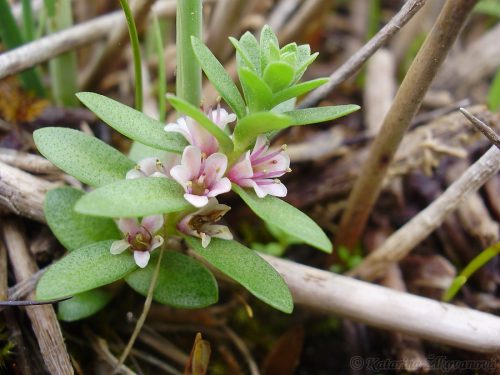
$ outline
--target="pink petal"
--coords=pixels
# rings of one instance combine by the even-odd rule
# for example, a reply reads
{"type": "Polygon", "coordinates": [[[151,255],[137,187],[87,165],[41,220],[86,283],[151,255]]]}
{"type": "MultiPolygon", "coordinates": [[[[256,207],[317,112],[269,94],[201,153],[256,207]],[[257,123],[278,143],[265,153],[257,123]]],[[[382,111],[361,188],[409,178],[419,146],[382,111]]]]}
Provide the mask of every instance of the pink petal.
{"type": "Polygon", "coordinates": [[[156,177],[167,178],[169,177],[165,174],[160,172],[156,172],[151,175],[149,176],[152,177],[156,177]]]}
{"type": "Polygon", "coordinates": [[[199,176],[201,165],[201,151],[198,147],[194,146],[187,146],[184,150],[181,161],[182,166],[186,168],[190,172],[191,176],[188,180],[191,180],[199,176]]]}
{"type": "Polygon", "coordinates": [[[142,178],[146,176],[140,171],[134,168],[127,172],[126,177],[126,179],[131,179],[142,178]]]}
{"type": "Polygon", "coordinates": [[[185,190],[187,189],[187,182],[192,180],[193,178],[190,170],[186,167],[182,165],[177,165],[170,170],[170,174],[172,178],[176,180],[180,185],[182,185],[185,190]]]}
{"type": "Polygon", "coordinates": [[[196,235],[196,232],[189,227],[189,222],[193,216],[193,214],[188,214],[190,215],[186,215],[177,225],[177,229],[181,232],[188,235],[196,235]]]}
{"type": "Polygon", "coordinates": [[[153,157],[149,157],[149,158],[142,159],[138,164],[139,167],[141,172],[143,172],[146,176],[150,176],[155,172],[157,171],[157,165],[158,159],[153,157]]]}
{"type": "Polygon", "coordinates": [[[290,164],[290,159],[288,155],[283,153],[281,153],[270,160],[266,162],[261,166],[260,165],[259,169],[266,169],[268,173],[269,172],[280,171],[285,171],[289,168],[290,164]]]}
{"type": "Polygon", "coordinates": [[[228,192],[231,190],[231,183],[229,179],[225,177],[220,180],[216,182],[213,186],[211,186],[210,190],[207,195],[209,197],[214,197],[217,195],[228,192]]]}
{"type": "Polygon", "coordinates": [[[266,185],[261,185],[260,188],[267,194],[272,195],[278,197],[285,197],[287,194],[287,189],[284,184],[283,185],[280,181],[279,183],[275,183],[266,185]]]}
{"type": "Polygon", "coordinates": [[[188,130],[185,120],[183,118],[179,118],[177,122],[178,123],[170,123],[165,126],[164,129],[167,132],[175,132],[179,133],[184,136],[186,140],[190,143],[192,143],[192,139],[191,135],[188,130]]]}
{"type": "Polygon", "coordinates": [[[206,196],[202,196],[190,194],[184,194],[184,198],[195,207],[201,207],[205,206],[208,202],[208,198],[206,196]]]}
{"type": "Polygon", "coordinates": [[[141,225],[145,227],[151,234],[154,234],[161,229],[164,223],[164,220],[163,215],[151,215],[153,216],[148,216],[143,218],[141,222],[141,225]]]}
{"type": "Polygon", "coordinates": [[[207,176],[207,180],[206,182],[209,187],[213,182],[221,179],[224,174],[226,170],[228,161],[227,156],[221,153],[214,153],[207,158],[205,162],[204,172],[205,172],[207,176]]]}
{"type": "Polygon", "coordinates": [[[137,265],[141,268],[145,268],[147,265],[149,261],[150,257],[150,253],[147,251],[134,251],[134,259],[137,265]]]}
{"type": "Polygon", "coordinates": [[[192,144],[200,148],[205,154],[209,155],[217,151],[218,147],[218,143],[216,139],[208,131],[195,121],[188,117],[187,126],[192,138],[192,144]]]}
{"type": "Polygon", "coordinates": [[[230,179],[235,182],[241,179],[250,178],[253,176],[253,172],[252,165],[250,159],[250,151],[247,151],[243,159],[242,159],[233,166],[228,174],[230,179]]]}
{"type": "Polygon", "coordinates": [[[139,230],[140,229],[138,221],[136,218],[120,218],[118,222],[118,226],[120,230],[123,234],[131,234],[129,235],[135,236],[139,230]]]}
{"type": "Polygon", "coordinates": [[[154,237],[151,243],[151,246],[149,250],[151,252],[162,245],[164,241],[163,237],[158,235],[154,237]]]}
{"type": "Polygon", "coordinates": [[[262,135],[259,135],[257,139],[254,147],[251,153],[252,159],[257,157],[261,155],[263,153],[267,151],[268,147],[268,141],[266,136],[262,135]]]}
{"type": "Polygon", "coordinates": [[[116,255],[120,254],[126,250],[130,247],[130,244],[125,240],[117,240],[119,241],[115,241],[111,244],[110,251],[111,254],[116,255]]]}

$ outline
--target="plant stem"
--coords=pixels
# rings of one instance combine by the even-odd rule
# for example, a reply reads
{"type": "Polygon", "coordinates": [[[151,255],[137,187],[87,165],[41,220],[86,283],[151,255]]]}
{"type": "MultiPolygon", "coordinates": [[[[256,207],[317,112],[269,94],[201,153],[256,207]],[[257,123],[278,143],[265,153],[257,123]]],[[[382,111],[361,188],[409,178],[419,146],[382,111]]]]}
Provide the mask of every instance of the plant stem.
{"type": "Polygon", "coordinates": [[[201,95],[201,68],[195,55],[191,43],[191,35],[201,40],[202,22],[202,0],[184,0],[177,2],[176,36],[177,54],[176,95],[197,107],[200,105],[201,95]]]}
{"type": "Polygon", "coordinates": [[[453,281],[450,287],[446,291],[443,296],[443,301],[447,302],[451,300],[458,292],[471,276],[473,274],[480,268],[483,266],[496,256],[500,254],[500,242],[497,242],[483,251],[470,262],[460,273],[453,281]]]}
{"type": "Polygon", "coordinates": [[[448,0],[444,6],[433,28],[412,64],[399,89],[392,105],[384,120],[382,127],[371,148],[370,153],[353,188],[349,198],[347,208],[343,215],[336,240],[337,244],[342,245],[352,249],[359,240],[371,211],[382,189],[382,184],[395,153],[411,121],[418,110],[425,94],[433,79],[460,31],[469,13],[478,0],[448,0]]]}
{"type": "Polygon", "coordinates": [[[159,115],[159,119],[161,122],[165,122],[166,114],[166,98],[165,98],[167,87],[166,75],[166,71],[164,57],[164,50],[163,41],[161,35],[161,30],[158,18],[154,15],[154,35],[158,64],[158,97],[159,115]]]}
{"type": "Polygon", "coordinates": [[[22,12],[23,20],[24,36],[26,41],[32,41],[34,38],[34,22],[32,8],[31,4],[31,0],[22,0],[22,12]]]}
{"type": "Polygon", "coordinates": [[[115,368],[115,372],[123,365],[131,350],[144,324],[150,309],[153,297],[153,295],[157,282],[159,275],[161,263],[164,251],[163,246],[160,251],[155,269],[152,277],[147,296],[145,301],[143,310],[137,322],[133,332],[120,358],[118,363],[115,368]]]}
{"type": "Polygon", "coordinates": [[[127,0],[120,0],[120,4],[124,12],[127,22],[129,32],[130,40],[133,52],[134,69],[135,77],[135,107],[138,111],[142,111],[143,105],[142,78],[140,49],[138,36],[137,29],[135,24],[133,15],[127,0]]]}

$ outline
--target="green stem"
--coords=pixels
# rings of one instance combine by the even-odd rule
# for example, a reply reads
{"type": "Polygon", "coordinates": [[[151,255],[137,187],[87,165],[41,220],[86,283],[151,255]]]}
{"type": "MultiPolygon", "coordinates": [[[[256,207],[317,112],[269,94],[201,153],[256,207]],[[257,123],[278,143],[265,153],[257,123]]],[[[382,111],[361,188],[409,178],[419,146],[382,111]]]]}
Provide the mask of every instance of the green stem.
{"type": "Polygon", "coordinates": [[[127,0],[120,0],[120,4],[124,12],[126,17],[133,54],[135,77],[135,107],[138,111],[142,111],[143,105],[142,76],[141,65],[141,60],[139,42],[137,30],[134,20],[133,15],[127,0]]]}
{"type": "Polygon", "coordinates": [[[159,115],[159,119],[161,122],[165,122],[166,116],[166,93],[167,87],[166,76],[166,72],[164,60],[164,50],[163,41],[161,35],[161,30],[160,25],[156,16],[154,18],[154,30],[155,44],[157,56],[158,66],[158,95],[159,115]]]}
{"type": "Polygon", "coordinates": [[[491,259],[500,254],[500,242],[497,242],[483,251],[470,262],[453,281],[450,287],[446,291],[443,296],[443,301],[447,302],[451,300],[458,292],[461,288],[467,281],[478,269],[482,267],[491,260],[491,259]]]}
{"type": "Polygon", "coordinates": [[[202,0],[183,0],[177,2],[176,38],[177,52],[177,67],[176,90],[176,95],[185,100],[198,107],[201,99],[201,68],[195,55],[191,43],[191,35],[201,39],[202,23],[202,0]]]}
{"type": "Polygon", "coordinates": [[[31,3],[31,0],[22,0],[22,10],[23,20],[24,36],[26,41],[32,41],[34,38],[35,33],[34,32],[34,22],[31,3]]]}

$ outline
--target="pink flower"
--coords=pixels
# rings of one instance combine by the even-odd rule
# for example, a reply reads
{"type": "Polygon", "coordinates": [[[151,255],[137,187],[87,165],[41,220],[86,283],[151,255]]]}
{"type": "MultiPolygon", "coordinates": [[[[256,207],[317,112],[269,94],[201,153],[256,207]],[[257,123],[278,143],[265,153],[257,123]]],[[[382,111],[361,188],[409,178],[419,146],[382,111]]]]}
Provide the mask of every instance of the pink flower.
{"type": "Polygon", "coordinates": [[[252,187],[255,191],[258,197],[262,198],[269,194],[279,197],[284,197],[287,193],[287,189],[278,178],[286,173],[291,171],[289,167],[290,163],[289,156],[283,152],[287,146],[282,146],[278,151],[268,152],[269,145],[265,136],[261,135],[257,139],[256,143],[252,151],[248,151],[242,157],[231,169],[228,176],[231,181],[242,187],[252,187]]]}
{"type": "Polygon", "coordinates": [[[179,157],[174,154],[169,154],[163,161],[157,158],[150,157],[141,160],[134,168],[127,172],[126,179],[132,179],[148,177],[170,177],[170,169],[179,162],[179,157]]]}
{"type": "Polygon", "coordinates": [[[152,216],[144,217],[139,225],[137,218],[123,218],[118,220],[118,227],[125,236],[125,239],[119,240],[112,243],[110,251],[113,255],[119,254],[130,248],[134,253],[134,258],[137,265],[142,268],[146,267],[149,261],[151,252],[163,244],[163,237],[159,235],[155,235],[162,227],[164,223],[163,215],[154,215],[152,216]]]}
{"type": "Polygon", "coordinates": [[[230,209],[230,207],[223,204],[219,204],[216,198],[211,198],[206,206],[184,217],[177,225],[178,230],[188,235],[201,238],[203,247],[206,248],[209,244],[212,237],[215,237],[227,240],[232,240],[233,236],[227,226],[214,224],[220,220],[230,209]]]}
{"type": "MultiPolygon", "coordinates": [[[[181,117],[174,123],[167,124],[164,129],[168,132],[177,132],[183,135],[190,144],[199,148],[200,148],[201,152],[209,156],[218,151],[219,147],[218,141],[203,127],[190,117],[181,117]]],[[[218,106],[216,110],[209,109],[206,116],[223,130],[224,130],[227,124],[236,120],[236,115],[228,112],[224,109],[218,106]]]]}
{"type": "Polygon", "coordinates": [[[195,146],[187,146],[184,150],[181,161],[181,164],[174,167],[170,170],[171,175],[178,183],[182,185],[185,191],[184,198],[189,202],[196,207],[202,207],[206,205],[211,197],[215,197],[216,195],[230,191],[231,187],[231,183],[228,178],[223,177],[227,167],[227,157],[223,154],[219,153],[215,153],[207,157],[203,155],[200,149],[195,146]]]}

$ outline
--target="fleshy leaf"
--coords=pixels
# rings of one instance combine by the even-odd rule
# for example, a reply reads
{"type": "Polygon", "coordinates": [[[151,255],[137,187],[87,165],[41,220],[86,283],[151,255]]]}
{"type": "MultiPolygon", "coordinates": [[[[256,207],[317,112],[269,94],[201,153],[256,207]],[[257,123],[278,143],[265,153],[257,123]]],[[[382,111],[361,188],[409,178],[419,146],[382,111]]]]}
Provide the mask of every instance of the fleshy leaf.
{"type": "Polygon", "coordinates": [[[278,92],[274,95],[273,100],[273,104],[276,105],[292,98],[298,97],[306,93],[315,89],[328,82],[329,78],[320,78],[313,80],[294,85],[278,92]]]}
{"type": "Polygon", "coordinates": [[[193,36],[191,38],[193,50],[205,74],[221,96],[231,108],[238,118],[244,117],[246,113],[245,103],[238,89],[222,65],[212,53],[200,40],[193,36]]]}
{"type": "Polygon", "coordinates": [[[176,110],[177,112],[181,112],[195,120],[197,122],[216,138],[224,154],[233,150],[233,143],[229,136],[216,124],[209,119],[200,109],[194,106],[188,102],[174,95],[167,94],[167,99],[176,110]]]}
{"type": "Polygon", "coordinates": [[[164,131],[165,124],[153,119],[138,111],[105,96],[89,92],[81,92],[76,94],[79,100],[102,120],[117,131],[129,138],[154,148],[181,154],[187,144],[186,140],[180,134],[164,131]]]}
{"type": "Polygon", "coordinates": [[[256,215],[266,222],[271,224],[277,227],[286,233],[310,245],[328,253],[332,252],[332,245],[325,233],[322,230],[313,220],[299,210],[282,200],[273,196],[268,195],[264,198],[260,198],[253,192],[233,184],[233,190],[237,193],[256,215]]]}
{"type": "Polygon", "coordinates": [[[112,300],[112,294],[102,289],[95,289],[75,295],[71,299],[58,303],[58,319],[69,322],[75,321],[86,318],[96,313],[106,306],[112,300]]]}
{"type": "Polygon", "coordinates": [[[265,110],[272,108],[273,100],[272,92],[269,86],[255,72],[245,67],[238,69],[238,73],[249,109],[250,113],[265,110]]]}
{"type": "Polygon", "coordinates": [[[292,119],[288,116],[271,112],[260,112],[258,113],[251,114],[239,121],[236,126],[234,132],[235,150],[242,151],[256,139],[259,135],[270,131],[283,129],[293,124],[292,119]]]}
{"type": "Polygon", "coordinates": [[[47,193],[44,204],[44,211],[47,222],[51,230],[62,245],[67,249],[71,251],[96,242],[113,239],[119,239],[121,236],[114,221],[108,218],[98,218],[77,213],[74,210],[74,205],[84,194],[84,192],[71,187],[62,187],[51,190],[47,193]]]}
{"type": "Polygon", "coordinates": [[[271,45],[274,45],[275,47],[279,47],[279,43],[277,38],[275,34],[272,29],[268,25],[264,25],[261,31],[260,42],[260,58],[261,70],[263,73],[266,67],[271,61],[271,45]]]}
{"type": "Polygon", "coordinates": [[[203,249],[200,240],[191,237],[186,238],[189,245],[200,255],[212,265],[245,287],[248,291],[261,300],[281,311],[287,313],[291,313],[293,309],[293,302],[291,294],[285,282],[275,269],[270,265],[254,251],[235,241],[213,238],[207,247],[203,249]]]}
{"type": "Polygon", "coordinates": [[[247,31],[242,36],[239,41],[239,45],[246,53],[254,68],[256,73],[260,76],[261,72],[259,47],[259,43],[253,35],[253,34],[247,31]]]}
{"type": "MultiPolygon", "coordinates": [[[[218,289],[216,281],[214,277],[205,267],[195,260],[185,255],[171,251],[167,251],[163,257],[157,284],[153,296],[154,300],[162,304],[168,305],[180,308],[200,308],[205,307],[216,302],[218,298],[218,289]]],[[[147,267],[143,269],[139,269],[126,277],[126,281],[134,290],[143,295],[147,295],[150,285],[151,279],[155,269],[157,261],[155,259],[151,259],[147,267]]]]}
{"type": "Polygon", "coordinates": [[[56,127],[47,127],[35,131],[33,135],[35,143],[40,153],[53,163],[59,168],[86,184],[93,186],[101,186],[124,178],[128,170],[134,167],[134,163],[120,152],[96,138],[79,131],[73,129],[56,127]]]}
{"type": "Polygon", "coordinates": [[[356,111],[361,108],[357,105],[341,105],[337,106],[330,106],[313,108],[301,109],[285,112],[285,114],[293,118],[293,125],[305,125],[318,123],[332,120],[340,117],[345,116],[356,111]]]}
{"type": "Polygon", "coordinates": [[[73,251],[51,266],[42,276],[37,286],[36,293],[37,300],[47,300],[65,297],[79,294],[111,283],[122,278],[132,271],[137,268],[132,253],[127,251],[118,255],[111,255],[110,248],[113,241],[102,241],[73,251]]]}
{"type": "Polygon", "coordinates": [[[294,78],[295,72],[293,67],[287,63],[282,61],[275,61],[268,64],[264,71],[263,78],[265,82],[269,85],[273,92],[278,92],[288,87],[292,82],[294,78]]]}
{"type": "Polygon", "coordinates": [[[83,196],[76,204],[75,210],[80,213],[94,216],[111,217],[115,218],[122,217],[138,217],[171,212],[176,212],[190,207],[190,205],[183,197],[184,191],[176,181],[167,178],[159,177],[144,178],[124,180],[99,188],[83,196]]]}

